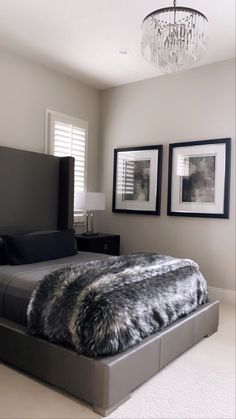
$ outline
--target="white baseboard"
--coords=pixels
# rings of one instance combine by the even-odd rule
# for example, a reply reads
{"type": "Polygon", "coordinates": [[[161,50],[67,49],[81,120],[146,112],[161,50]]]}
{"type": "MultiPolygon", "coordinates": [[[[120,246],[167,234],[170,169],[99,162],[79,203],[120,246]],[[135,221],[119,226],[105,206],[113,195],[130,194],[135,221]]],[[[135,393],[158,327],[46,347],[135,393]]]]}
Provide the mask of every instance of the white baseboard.
{"type": "Polygon", "coordinates": [[[220,302],[227,304],[235,305],[235,291],[224,289],[212,287],[209,286],[208,288],[209,296],[210,299],[216,299],[220,300],[220,302]]]}

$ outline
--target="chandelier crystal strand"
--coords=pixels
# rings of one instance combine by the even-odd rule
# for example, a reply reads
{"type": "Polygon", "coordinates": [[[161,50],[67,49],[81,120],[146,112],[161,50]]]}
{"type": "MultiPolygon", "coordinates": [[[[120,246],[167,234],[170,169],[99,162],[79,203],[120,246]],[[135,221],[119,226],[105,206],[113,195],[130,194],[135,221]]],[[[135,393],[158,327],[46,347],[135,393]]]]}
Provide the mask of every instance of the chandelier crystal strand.
{"type": "Polygon", "coordinates": [[[200,12],[196,10],[184,7],[176,7],[174,1],[174,7],[170,7],[158,10],[148,15],[144,20],[142,26],[143,33],[141,45],[142,56],[155,66],[164,74],[176,73],[186,68],[194,65],[204,55],[208,41],[207,30],[208,22],[206,17],[200,12]]]}

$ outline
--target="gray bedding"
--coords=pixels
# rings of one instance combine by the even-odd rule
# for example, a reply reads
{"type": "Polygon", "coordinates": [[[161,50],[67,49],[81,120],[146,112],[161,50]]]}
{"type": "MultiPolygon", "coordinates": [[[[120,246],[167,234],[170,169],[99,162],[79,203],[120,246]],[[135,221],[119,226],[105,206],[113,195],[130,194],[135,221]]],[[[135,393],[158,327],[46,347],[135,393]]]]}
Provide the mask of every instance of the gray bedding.
{"type": "Polygon", "coordinates": [[[101,254],[85,252],[79,252],[74,256],[48,261],[25,265],[12,266],[6,265],[0,266],[0,316],[12,321],[25,325],[27,324],[26,313],[27,307],[29,303],[32,292],[40,280],[47,274],[67,265],[86,262],[93,259],[105,258],[107,256],[101,254]]]}

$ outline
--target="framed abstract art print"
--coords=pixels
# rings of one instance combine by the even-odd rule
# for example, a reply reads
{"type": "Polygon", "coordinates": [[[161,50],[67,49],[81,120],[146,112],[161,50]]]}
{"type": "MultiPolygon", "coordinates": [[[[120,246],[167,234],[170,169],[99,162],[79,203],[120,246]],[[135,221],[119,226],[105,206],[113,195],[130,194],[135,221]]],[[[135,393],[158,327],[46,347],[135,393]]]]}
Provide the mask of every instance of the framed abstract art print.
{"type": "Polygon", "coordinates": [[[113,203],[112,212],[160,215],[161,193],[162,156],[162,145],[154,145],[152,146],[144,146],[128,148],[120,148],[114,150],[114,163],[113,186],[113,203]]]}
{"type": "Polygon", "coordinates": [[[167,214],[175,216],[211,217],[218,218],[229,218],[229,199],[230,175],[231,138],[177,143],[169,145],[169,165],[168,188],[168,207],[167,214]]]}

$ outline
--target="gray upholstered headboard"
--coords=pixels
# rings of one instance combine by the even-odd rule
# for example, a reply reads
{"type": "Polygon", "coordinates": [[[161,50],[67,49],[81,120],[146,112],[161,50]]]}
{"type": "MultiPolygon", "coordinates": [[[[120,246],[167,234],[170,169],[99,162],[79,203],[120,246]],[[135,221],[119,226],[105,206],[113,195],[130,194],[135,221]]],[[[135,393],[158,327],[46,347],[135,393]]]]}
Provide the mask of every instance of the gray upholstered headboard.
{"type": "Polygon", "coordinates": [[[61,158],[49,155],[10,148],[0,146],[0,234],[13,233],[24,233],[37,230],[68,229],[73,227],[74,171],[74,159],[70,157],[61,158]]]}

